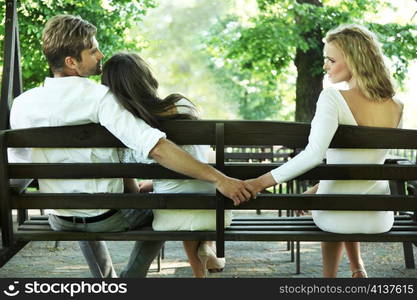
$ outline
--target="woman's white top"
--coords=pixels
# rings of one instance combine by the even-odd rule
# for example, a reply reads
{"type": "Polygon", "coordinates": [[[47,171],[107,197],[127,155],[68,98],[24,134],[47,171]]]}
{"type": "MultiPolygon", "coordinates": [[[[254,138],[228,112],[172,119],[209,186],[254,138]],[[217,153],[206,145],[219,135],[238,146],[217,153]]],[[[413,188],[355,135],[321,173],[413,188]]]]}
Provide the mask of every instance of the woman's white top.
{"type": "MultiPolygon", "coordinates": [[[[287,181],[302,174],[320,164],[326,155],[327,164],[384,164],[388,149],[328,149],[331,141],[339,124],[344,125],[358,125],[347,103],[339,91],[333,88],[329,88],[322,91],[318,100],[316,112],[311,124],[311,129],[306,149],[280,167],[271,171],[273,178],[279,183],[287,181]]],[[[322,230],[335,233],[382,233],[390,230],[394,221],[393,211],[312,211],[312,216],[315,223],[322,230]]],[[[321,180],[316,194],[390,194],[389,181],[382,180],[321,180]]],[[[398,126],[402,128],[402,116],[398,126]]]]}
{"type": "MultiPolygon", "coordinates": [[[[216,230],[216,215],[215,210],[165,209],[153,209],[154,217],[152,225],[153,229],[157,231],[195,231],[216,230]]],[[[205,181],[190,179],[184,180],[153,180],[153,185],[154,193],[210,193],[215,194],[216,190],[214,185],[205,181]]],[[[208,154],[211,147],[204,145],[185,145],[180,147],[202,163],[208,163],[208,154]]],[[[119,157],[121,162],[155,163],[153,159],[144,159],[142,154],[128,148],[126,149],[119,149],[119,157]]],[[[225,226],[230,226],[232,218],[232,212],[229,210],[225,210],[225,226]]],[[[191,113],[187,107],[177,106],[178,113],[191,113]]],[[[189,101],[183,100],[178,101],[178,105],[190,105],[189,101]]]]}

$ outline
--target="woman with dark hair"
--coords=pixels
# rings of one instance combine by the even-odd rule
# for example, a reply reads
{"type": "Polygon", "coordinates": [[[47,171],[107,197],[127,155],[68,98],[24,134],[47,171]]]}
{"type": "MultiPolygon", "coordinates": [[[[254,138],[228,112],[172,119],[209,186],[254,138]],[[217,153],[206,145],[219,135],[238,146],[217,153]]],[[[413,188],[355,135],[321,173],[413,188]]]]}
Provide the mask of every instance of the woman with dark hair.
{"type": "MultiPolygon", "coordinates": [[[[121,104],[134,115],[156,128],[160,128],[160,121],[170,119],[198,119],[196,108],[189,99],[179,94],[172,94],[161,100],[157,93],[158,83],[146,63],[139,55],[132,53],[118,53],[111,57],[103,66],[102,83],[107,86],[121,104]]],[[[153,229],[159,231],[178,231],[215,230],[215,210],[164,210],[154,210],[153,229]]],[[[214,251],[214,243],[210,241],[182,241],[195,277],[205,277],[208,271],[214,272],[222,270],[225,264],[224,258],[218,260],[214,251]]],[[[153,189],[155,193],[215,193],[215,186],[204,181],[187,179],[188,180],[153,180],[153,189]]],[[[208,163],[209,146],[197,145],[181,146],[186,151],[202,162],[208,163]]],[[[126,162],[154,163],[151,159],[143,160],[143,156],[128,148],[119,150],[120,161],[126,162]]],[[[125,180],[125,186],[127,190],[134,190],[138,187],[135,179],[125,180]]],[[[225,226],[231,225],[231,212],[227,211],[225,215],[225,226]]]]}

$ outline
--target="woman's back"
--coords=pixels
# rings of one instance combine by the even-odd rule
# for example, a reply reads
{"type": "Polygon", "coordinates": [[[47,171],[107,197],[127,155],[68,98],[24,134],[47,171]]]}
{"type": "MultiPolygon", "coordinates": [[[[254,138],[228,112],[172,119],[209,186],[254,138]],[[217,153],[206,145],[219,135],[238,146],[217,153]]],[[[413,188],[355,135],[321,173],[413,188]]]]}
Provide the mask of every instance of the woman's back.
{"type": "MultiPolygon", "coordinates": [[[[394,100],[388,100],[385,102],[373,102],[365,98],[361,97],[350,91],[339,91],[332,89],[331,96],[335,98],[335,102],[338,107],[338,114],[339,124],[347,125],[381,127],[401,127],[402,111],[402,104],[394,100]]],[[[316,223],[322,230],[339,233],[376,233],[388,231],[392,227],[393,219],[393,212],[381,211],[312,211],[313,218],[316,223]]],[[[317,194],[390,194],[388,181],[381,180],[377,181],[373,180],[321,180],[317,194]]],[[[383,164],[385,160],[388,150],[386,149],[328,149],[326,153],[327,164],[383,164]]]]}
{"type": "Polygon", "coordinates": [[[343,97],[349,108],[355,120],[357,125],[361,126],[382,127],[397,128],[402,116],[403,105],[393,99],[388,99],[384,102],[371,100],[364,97],[363,95],[351,90],[347,90],[345,91],[340,91],[341,96],[343,97]]]}

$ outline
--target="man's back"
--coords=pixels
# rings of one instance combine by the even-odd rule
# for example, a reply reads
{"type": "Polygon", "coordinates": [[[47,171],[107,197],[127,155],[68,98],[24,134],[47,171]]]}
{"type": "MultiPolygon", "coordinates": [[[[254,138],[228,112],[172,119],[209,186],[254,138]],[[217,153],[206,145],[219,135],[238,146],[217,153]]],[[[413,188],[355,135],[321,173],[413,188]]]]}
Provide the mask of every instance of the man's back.
{"type": "MultiPolygon", "coordinates": [[[[47,78],[43,87],[39,87],[28,91],[16,98],[13,104],[10,117],[11,128],[16,129],[23,128],[78,125],[92,123],[101,123],[123,142],[133,148],[138,148],[141,152],[146,154],[147,148],[151,148],[164,135],[158,131],[149,127],[141,120],[134,117],[119,105],[107,87],[82,77],[71,76],[60,78],[47,78]],[[145,139],[152,136],[149,140],[145,139]]],[[[99,163],[108,162],[119,163],[119,158],[115,149],[107,148],[80,148],[50,149],[40,148],[23,150],[19,149],[10,149],[10,161],[24,161],[41,163],[45,162],[54,163],[99,163]]],[[[98,193],[123,193],[123,184],[122,179],[71,179],[59,180],[44,179],[39,181],[41,192],[58,193],[71,193],[75,192],[98,193]]],[[[90,216],[100,214],[108,210],[99,209],[97,210],[55,210],[53,214],[68,216],[90,216]]]]}
{"type": "Polygon", "coordinates": [[[62,126],[95,122],[98,123],[98,105],[108,91],[108,88],[83,77],[73,76],[68,77],[56,78],[46,78],[44,86],[32,89],[24,93],[15,99],[11,112],[10,122],[12,128],[21,128],[47,126],[62,126]]]}

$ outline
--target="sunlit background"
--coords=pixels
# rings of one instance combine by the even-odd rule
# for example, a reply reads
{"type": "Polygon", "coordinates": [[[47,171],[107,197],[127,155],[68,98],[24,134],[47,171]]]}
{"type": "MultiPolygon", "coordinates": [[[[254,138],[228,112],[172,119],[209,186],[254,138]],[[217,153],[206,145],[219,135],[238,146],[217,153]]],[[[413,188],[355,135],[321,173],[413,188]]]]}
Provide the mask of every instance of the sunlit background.
{"type": "MultiPolygon", "coordinates": [[[[230,14],[238,15],[244,21],[257,14],[257,5],[255,0],[211,1],[183,0],[170,1],[166,0],[160,0],[157,8],[151,9],[145,17],[143,23],[137,28],[137,32],[145,37],[146,43],[146,48],[141,54],[149,63],[161,85],[161,96],[174,92],[180,92],[187,96],[195,102],[203,112],[203,117],[209,119],[233,119],[238,118],[236,104],[228,98],[228,91],[220,88],[216,83],[212,73],[208,68],[207,60],[211,59],[204,53],[204,38],[208,33],[209,28],[225,15],[230,14]]],[[[417,128],[417,103],[415,87],[417,86],[417,62],[411,62],[408,71],[407,77],[402,88],[398,88],[397,98],[404,102],[405,106],[404,115],[406,128],[417,128]]],[[[415,14],[417,10],[417,2],[413,0],[398,0],[390,1],[395,9],[385,8],[376,15],[371,15],[364,16],[367,20],[383,24],[393,22],[404,24],[417,22],[415,14]]],[[[283,115],[289,116],[289,120],[293,120],[295,91],[290,89],[289,93],[283,100],[282,112],[275,117],[279,119],[283,115]]],[[[295,84],[296,69],[292,67],[287,77],[286,84],[290,86],[295,84]]],[[[324,85],[329,87],[330,83],[325,80],[324,85]]]]}
{"type": "MultiPolygon", "coordinates": [[[[253,18],[260,14],[257,4],[263,1],[249,0],[212,0],[208,1],[194,0],[134,0],[130,2],[123,1],[124,5],[130,3],[136,6],[146,12],[144,16],[139,16],[137,25],[130,29],[125,29],[122,35],[123,41],[129,41],[132,48],[125,50],[139,51],[141,56],[150,64],[160,84],[160,96],[163,97],[171,93],[180,92],[193,101],[200,109],[202,117],[206,119],[242,119],[241,105],[244,100],[251,104],[258,99],[259,85],[262,81],[250,82],[247,75],[238,77],[245,71],[238,67],[233,70],[232,85],[223,84],[222,79],[226,77],[219,74],[224,70],[231,73],[223,67],[228,59],[221,52],[214,55],[209,50],[214,29],[222,26],[224,20],[232,16],[236,21],[228,22],[222,30],[232,32],[238,25],[250,28],[253,24],[253,18]]],[[[112,29],[105,26],[96,18],[104,12],[110,13],[110,18],[116,17],[113,11],[121,1],[109,0],[85,1],[65,0],[57,2],[50,0],[28,0],[20,3],[20,7],[25,6],[18,17],[27,19],[32,16],[26,7],[50,8],[49,15],[64,13],[58,9],[52,9],[52,4],[58,7],[71,7],[79,4],[79,10],[74,14],[80,14],[98,27],[98,41],[105,46],[106,58],[110,57],[116,49],[123,49],[126,43],[118,43],[111,39],[105,40],[104,36],[112,29]],[[87,5],[96,11],[90,20],[87,5]]],[[[269,94],[255,109],[264,110],[263,113],[248,114],[250,119],[261,119],[285,121],[294,121],[295,103],[295,93],[297,70],[292,62],[284,70],[269,87],[269,94]]],[[[42,9],[38,19],[31,18],[30,22],[38,22],[22,33],[21,39],[29,49],[22,53],[22,62],[24,62],[24,89],[30,88],[42,81],[47,68],[46,63],[42,55],[39,40],[44,23],[49,16],[42,14],[42,9]],[[33,82],[25,81],[29,76],[33,82]],[[30,39],[24,35],[29,33],[30,39]]],[[[379,0],[383,3],[390,3],[391,7],[382,8],[376,13],[369,12],[363,16],[363,20],[375,23],[417,24],[417,0],[379,0]]],[[[406,78],[398,88],[396,97],[405,103],[404,118],[405,128],[417,128],[417,105],[415,88],[417,84],[417,61],[410,61],[406,78]]],[[[336,5],[343,0],[322,0],[327,5],[336,5]]],[[[325,78],[324,87],[331,85],[325,78]]],[[[270,71],[274,76],[278,69],[270,71]]],[[[0,4],[4,7],[4,0],[0,0],[0,4]]],[[[75,13],[68,9],[65,13],[75,13]]],[[[0,31],[0,39],[4,34],[0,31]]],[[[412,48],[416,48],[416,40],[412,48]]]]}

